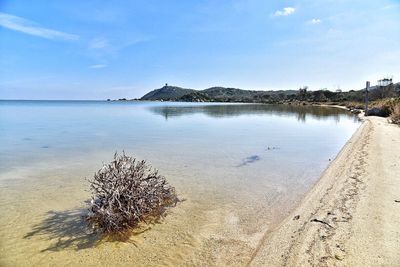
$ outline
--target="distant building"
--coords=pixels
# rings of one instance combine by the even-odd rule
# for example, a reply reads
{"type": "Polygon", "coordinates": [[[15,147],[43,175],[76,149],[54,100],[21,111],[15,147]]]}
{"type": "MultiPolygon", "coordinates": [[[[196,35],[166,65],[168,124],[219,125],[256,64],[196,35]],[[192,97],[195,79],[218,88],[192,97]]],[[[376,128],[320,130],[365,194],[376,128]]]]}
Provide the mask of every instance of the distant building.
{"type": "Polygon", "coordinates": [[[388,79],[390,78],[383,78],[385,79],[378,80],[378,85],[381,86],[387,86],[393,83],[392,78],[388,79]]]}

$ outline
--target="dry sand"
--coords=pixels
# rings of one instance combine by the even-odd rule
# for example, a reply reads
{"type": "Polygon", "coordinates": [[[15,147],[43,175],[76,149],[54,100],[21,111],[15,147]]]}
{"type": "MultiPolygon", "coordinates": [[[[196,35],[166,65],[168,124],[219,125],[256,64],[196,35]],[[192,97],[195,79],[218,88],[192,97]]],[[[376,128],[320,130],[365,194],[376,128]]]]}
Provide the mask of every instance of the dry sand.
{"type": "Polygon", "coordinates": [[[400,127],[390,124],[383,118],[367,117],[358,130],[323,174],[321,178],[306,196],[298,207],[273,232],[266,235],[254,253],[249,265],[254,266],[400,266],[400,127]]]}

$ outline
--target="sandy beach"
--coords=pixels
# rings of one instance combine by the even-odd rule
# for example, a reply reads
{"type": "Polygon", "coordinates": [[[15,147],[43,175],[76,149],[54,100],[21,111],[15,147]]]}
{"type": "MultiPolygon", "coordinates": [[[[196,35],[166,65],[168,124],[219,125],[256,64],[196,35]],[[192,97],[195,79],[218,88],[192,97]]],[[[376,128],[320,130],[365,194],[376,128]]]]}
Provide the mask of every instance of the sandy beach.
{"type": "Polygon", "coordinates": [[[367,117],[357,131],[322,175],[320,179],[299,205],[273,232],[266,234],[256,250],[249,265],[254,266],[400,266],[400,127],[387,123],[387,119],[374,117],[367,117]]]}

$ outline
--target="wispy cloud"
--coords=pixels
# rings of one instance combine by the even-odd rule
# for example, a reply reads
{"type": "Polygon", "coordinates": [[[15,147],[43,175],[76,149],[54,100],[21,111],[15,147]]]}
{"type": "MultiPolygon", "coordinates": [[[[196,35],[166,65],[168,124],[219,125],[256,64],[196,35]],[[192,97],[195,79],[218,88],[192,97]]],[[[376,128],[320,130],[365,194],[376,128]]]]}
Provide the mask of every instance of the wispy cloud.
{"type": "Polygon", "coordinates": [[[292,7],[286,7],[281,10],[277,10],[273,15],[276,16],[287,16],[291,15],[296,12],[295,11],[296,9],[292,7]]]}
{"type": "Polygon", "coordinates": [[[16,16],[0,12],[0,26],[16,31],[31,35],[40,37],[48,39],[59,40],[76,40],[80,37],[77,35],[66,33],[59,31],[42,27],[35,23],[29,20],[16,16]]]}
{"type": "MultiPolygon", "coordinates": [[[[98,62],[107,62],[111,58],[116,58],[120,54],[122,50],[134,45],[151,40],[151,37],[147,36],[139,36],[134,39],[124,39],[120,37],[115,37],[111,39],[103,37],[97,37],[90,40],[87,45],[87,55],[93,59],[98,62]]],[[[97,67],[91,67],[94,68],[101,68],[106,66],[102,66],[92,65],[97,67]]]]}
{"type": "Polygon", "coordinates": [[[307,22],[310,24],[320,24],[322,21],[321,20],[317,18],[314,18],[310,20],[307,22]]]}
{"type": "Polygon", "coordinates": [[[97,64],[89,66],[89,68],[95,69],[104,68],[108,66],[104,64],[103,64],[97,64]]]}
{"type": "Polygon", "coordinates": [[[390,5],[386,5],[381,8],[385,10],[386,9],[391,9],[400,7],[400,5],[398,4],[388,4],[390,5]]]}
{"type": "Polygon", "coordinates": [[[109,46],[109,43],[107,39],[103,38],[95,38],[90,41],[88,46],[89,46],[90,49],[103,49],[109,46]]]}
{"type": "Polygon", "coordinates": [[[88,48],[91,50],[100,50],[117,51],[136,44],[149,41],[153,39],[153,37],[149,36],[140,36],[140,35],[135,38],[129,39],[124,39],[118,38],[122,40],[111,40],[111,41],[106,38],[102,37],[95,38],[88,42],[88,48]]]}

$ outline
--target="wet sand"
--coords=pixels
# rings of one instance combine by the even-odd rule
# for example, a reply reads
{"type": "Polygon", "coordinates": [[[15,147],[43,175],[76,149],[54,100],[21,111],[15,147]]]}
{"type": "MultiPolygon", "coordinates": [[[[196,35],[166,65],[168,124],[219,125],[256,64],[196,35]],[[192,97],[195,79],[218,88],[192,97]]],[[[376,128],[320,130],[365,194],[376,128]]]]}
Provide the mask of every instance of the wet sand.
{"type": "Polygon", "coordinates": [[[387,122],[385,118],[367,117],[362,125],[323,174],[321,178],[296,209],[271,233],[266,235],[253,254],[249,265],[254,266],[400,266],[400,128],[387,122]]]}

